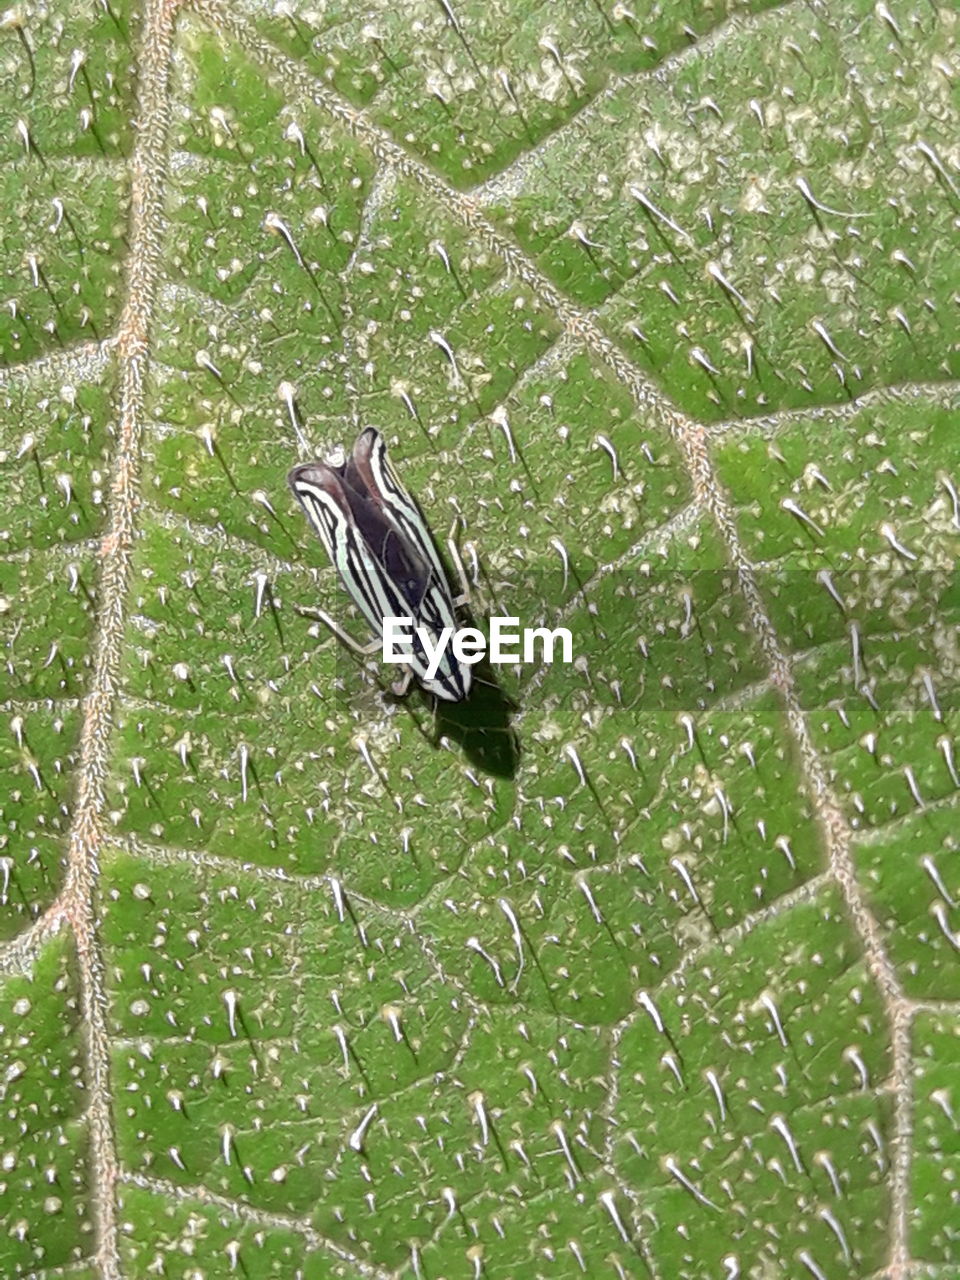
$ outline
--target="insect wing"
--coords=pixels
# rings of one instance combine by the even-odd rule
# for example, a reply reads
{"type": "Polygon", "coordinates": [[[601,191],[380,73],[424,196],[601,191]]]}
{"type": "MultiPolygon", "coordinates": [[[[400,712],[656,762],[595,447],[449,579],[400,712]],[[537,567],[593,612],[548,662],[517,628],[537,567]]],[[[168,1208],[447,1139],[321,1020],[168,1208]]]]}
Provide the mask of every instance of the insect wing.
{"type": "Polygon", "coordinates": [[[346,487],[339,469],[317,462],[296,467],[289,473],[289,482],[311,524],[319,536],[349,595],[377,635],[382,634],[383,619],[388,616],[404,616],[408,611],[406,603],[371,551],[367,539],[388,532],[372,504],[368,519],[358,521],[346,487]]]}
{"type": "MultiPolygon", "coordinates": [[[[415,615],[415,624],[428,629],[436,638],[446,628],[456,629],[455,609],[452,596],[443,566],[429,530],[416,503],[402,484],[387,457],[386,445],[381,434],[373,427],[362,432],[355,445],[349,467],[355,472],[358,482],[432,570],[415,615]]],[[[472,684],[472,670],[468,665],[458,663],[449,650],[445,651],[436,675],[431,680],[426,677],[426,663],[421,658],[422,648],[415,640],[413,667],[421,685],[445,701],[460,701],[465,698],[472,684]]]]}
{"type": "Polygon", "coordinates": [[[416,503],[401,483],[387,456],[386,445],[382,436],[375,428],[366,428],[357,440],[351,461],[360,480],[373,501],[388,514],[399,530],[416,548],[422,557],[432,568],[440,584],[447,586],[446,576],[430,532],[416,503]]]}
{"type": "Polygon", "coordinates": [[[435,544],[416,504],[404,488],[387,460],[385,443],[377,429],[367,428],[359,437],[350,458],[340,468],[317,462],[296,466],[289,474],[289,484],[319,536],[349,595],[377,635],[382,635],[384,618],[412,616],[414,628],[411,638],[409,664],[422,687],[444,701],[463,701],[472,685],[472,668],[459,664],[447,648],[433,677],[427,675],[430,659],[415,629],[422,626],[436,641],[445,628],[456,629],[455,611],[449,586],[435,544]]]}
{"type": "Polygon", "coordinates": [[[384,574],[405,599],[409,612],[416,614],[427,591],[434,571],[430,563],[423,558],[392,517],[392,512],[368,490],[365,480],[350,458],[342,470],[342,486],[344,495],[349,504],[352,517],[369,552],[381,568],[384,574]]]}

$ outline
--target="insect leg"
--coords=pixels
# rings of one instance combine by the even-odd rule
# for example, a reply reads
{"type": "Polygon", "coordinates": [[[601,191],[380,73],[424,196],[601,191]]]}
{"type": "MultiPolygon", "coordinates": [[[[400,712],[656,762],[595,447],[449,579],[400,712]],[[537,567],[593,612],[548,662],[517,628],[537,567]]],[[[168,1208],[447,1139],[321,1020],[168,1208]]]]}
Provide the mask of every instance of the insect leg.
{"type": "Polygon", "coordinates": [[[459,580],[460,592],[453,600],[454,608],[460,608],[471,599],[470,584],[467,578],[456,540],[456,535],[461,519],[457,517],[454,521],[447,541],[447,545],[459,580]]]}
{"type": "Polygon", "coordinates": [[[296,606],[296,611],[303,616],[314,618],[324,623],[343,644],[353,652],[366,658],[382,651],[382,639],[375,639],[363,645],[351,636],[327,613],[321,609],[296,606]]]}
{"type": "Polygon", "coordinates": [[[404,697],[408,692],[414,677],[414,672],[412,668],[404,666],[401,676],[391,683],[391,693],[398,698],[404,697]]]}

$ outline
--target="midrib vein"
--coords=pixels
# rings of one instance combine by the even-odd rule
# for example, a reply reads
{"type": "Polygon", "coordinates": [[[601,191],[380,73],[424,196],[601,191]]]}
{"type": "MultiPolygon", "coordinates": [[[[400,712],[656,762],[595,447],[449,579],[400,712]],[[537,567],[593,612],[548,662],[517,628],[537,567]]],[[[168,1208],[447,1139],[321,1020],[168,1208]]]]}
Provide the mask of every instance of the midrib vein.
{"type": "Polygon", "coordinates": [[[68,867],[62,892],[45,917],[50,929],[66,920],[75,937],[86,1042],[86,1078],[90,1132],[89,1185],[96,1235],[95,1260],[103,1280],[121,1280],[116,1197],[118,1162],[111,1111],[110,1062],[104,962],[97,933],[96,898],[100,851],[104,837],[105,782],[109,773],[113,711],[117,699],[123,651],[127,593],[134,547],[149,335],[160,268],[168,116],[167,85],[176,5],[174,0],[146,0],[139,57],[137,133],[131,158],[131,247],[127,267],[127,295],[116,338],[119,379],[118,432],[110,471],[107,530],[100,544],[98,602],[90,687],[83,699],[76,790],[68,839],[68,867]]]}

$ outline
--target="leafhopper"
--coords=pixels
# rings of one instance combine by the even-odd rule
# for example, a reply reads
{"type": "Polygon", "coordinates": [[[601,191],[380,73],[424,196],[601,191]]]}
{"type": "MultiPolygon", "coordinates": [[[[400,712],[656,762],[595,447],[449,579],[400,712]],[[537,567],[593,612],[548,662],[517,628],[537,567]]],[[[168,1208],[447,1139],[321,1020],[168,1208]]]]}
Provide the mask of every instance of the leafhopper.
{"type": "Polygon", "coordinates": [[[447,640],[456,630],[456,610],[467,597],[453,595],[433,538],[417,503],[405,489],[389,461],[383,436],[374,427],[363,429],[348,457],[340,466],[318,461],[298,465],[289,472],[288,483],[327,551],[345,589],[377,638],[367,646],[359,644],[322,610],[315,611],[345,645],[367,656],[382,649],[385,618],[411,617],[410,659],[396,693],[405,693],[413,677],[427,691],[442,701],[459,702],[466,698],[472,686],[471,666],[458,660],[447,643],[435,674],[429,674],[430,656],[421,636],[424,632],[434,654],[445,633],[447,640]]]}

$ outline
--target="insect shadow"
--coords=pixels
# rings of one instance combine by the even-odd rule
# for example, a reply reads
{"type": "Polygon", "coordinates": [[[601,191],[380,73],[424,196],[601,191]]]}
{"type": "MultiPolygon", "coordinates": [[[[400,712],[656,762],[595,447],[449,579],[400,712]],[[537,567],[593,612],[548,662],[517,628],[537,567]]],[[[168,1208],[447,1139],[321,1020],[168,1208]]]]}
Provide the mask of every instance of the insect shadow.
{"type": "MultiPolygon", "coordinates": [[[[458,703],[435,701],[434,714],[434,743],[445,737],[459,744],[464,754],[477,769],[491,776],[512,779],[516,774],[520,758],[520,739],[511,722],[519,707],[499,684],[488,660],[484,658],[474,668],[474,678],[470,693],[466,699],[458,703]]],[[[421,697],[428,701],[432,700],[421,691],[421,697]]]]}
{"type": "MultiPolygon", "coordinates": [[[[423,738],[436,749],[444,738],[455,744],[477,770],[492,776],[511,779],[516,775],[521,755],[520,738],[511,721],[521,708],[502,686],[486,654],[473,666],[470,691],[465,699],[454,703],[440,699],[413,680],[406,691],[398,692],[386,679],[388,668],[373,669],[373,664],[343,645],[336,650],[335,660],[364,671],[387,701],[404,708],[423,738]],[[432,720],[432,724],[420,714],[417,708],[425,709],[432,720]]],[[[458,621],[465,626],[477,626],[471,604],[462,604],[458,609],[458,621]]],[[[441,561],[447,570],[447,557],[440,552],[441,561]]],[[[304,610],[306,616],[312,616],[312,610],[304,610]]]]}

